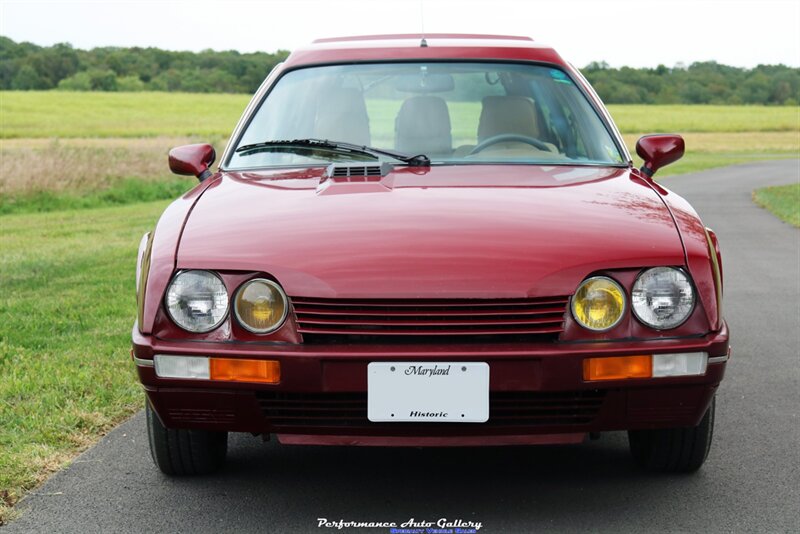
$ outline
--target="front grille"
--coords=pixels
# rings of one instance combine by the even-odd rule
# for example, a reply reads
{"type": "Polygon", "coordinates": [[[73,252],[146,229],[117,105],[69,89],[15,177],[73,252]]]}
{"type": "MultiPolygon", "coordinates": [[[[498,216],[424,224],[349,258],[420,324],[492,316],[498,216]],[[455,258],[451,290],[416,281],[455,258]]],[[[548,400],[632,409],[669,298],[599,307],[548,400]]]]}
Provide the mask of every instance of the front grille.
{"type": "MultiPolygon", "coordinates": [[[[298,393],[258,392],[257,397],[264,415],[275,429],[303,427],[316,427],[362,429],[407,429],[418,425],[448,427],[462,423],[372,423],[367,418],[367,393],[298,393]]],[[[494,427],[562,426],[584,425],[592,422],[598,414],[606,394],[605,390],[589,390],[568,392],[490,392],[490,419],[482,425],[494,427]]]]}
{"type": "Polygon", "coordinates": [[[569,297],[558,297],[511,299],[332,299],[301,297],[291,297],[299,331],[307,342],[331,340],[330,336],[392,336],[396,337],[475,336],[539,336],[549,339],[555,338],[563,329],[563,320],[569,297]]]}

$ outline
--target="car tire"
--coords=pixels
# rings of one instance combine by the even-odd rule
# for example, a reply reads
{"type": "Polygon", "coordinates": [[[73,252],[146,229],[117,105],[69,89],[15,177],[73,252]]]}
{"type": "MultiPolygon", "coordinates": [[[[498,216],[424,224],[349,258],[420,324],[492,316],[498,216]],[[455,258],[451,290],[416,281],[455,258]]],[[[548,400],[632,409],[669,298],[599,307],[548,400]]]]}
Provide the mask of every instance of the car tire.
{"type": "Polygon", "coordinates": [[[199,430],[171,429],[164,426],[153,409],[149,401],[146,401],[146,417],[150,450],[153,461],[163,473],[173,476],[201,475],[216,471],[224,464],[227,452],[227,432],[218,432],[199,430]]]}
{"type": "Polygon", "coordinates": [[[694,427],[647,430],[632,430],[628,432],[630,450],[633,457],[638,466],[649,471],[680,473],[689,473],[698,470],[703,464],[711,447],[713,432],[715,409],[715,396],[700,423],[694,427]]]}

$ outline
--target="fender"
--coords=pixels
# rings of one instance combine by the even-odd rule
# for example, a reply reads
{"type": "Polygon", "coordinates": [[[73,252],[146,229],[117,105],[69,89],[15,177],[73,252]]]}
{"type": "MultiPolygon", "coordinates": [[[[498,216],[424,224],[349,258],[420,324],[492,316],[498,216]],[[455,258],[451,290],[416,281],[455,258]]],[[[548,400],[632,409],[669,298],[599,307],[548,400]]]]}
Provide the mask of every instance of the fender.
{"type": "Polygon", "coordinates": [[[220,174],[216,173],[206,180],[198,184],[192,189],[169,205],[159,219],[153,233],[151,255],[144,291],[144,295],[138,328],[142,334],[150,334],[164,293],[175,269],[178,246],[188,217],[196,203],[206,190],[218,185],[220,174]]]}

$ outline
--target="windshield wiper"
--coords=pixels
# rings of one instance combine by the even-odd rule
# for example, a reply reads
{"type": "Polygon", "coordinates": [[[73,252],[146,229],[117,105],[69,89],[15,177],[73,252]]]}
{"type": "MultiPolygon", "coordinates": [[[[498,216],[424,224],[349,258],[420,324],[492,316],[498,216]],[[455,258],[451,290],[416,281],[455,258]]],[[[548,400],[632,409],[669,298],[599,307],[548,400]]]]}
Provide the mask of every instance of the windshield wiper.
{"type": "Polygon", "coordinates": [[[409,155],[384,149],[358,145],[352,143],[309,138],[310,139],[280,140],[273,140],[240,146],[234,151],[238,153],[253,152],[275,148],[291,148],[291,147],[329,150],[341,153],[348,153],[373,156],[377,159],[381,155],[390,157],[412,166],[430,166],[430,160],[425,154],[409,155]]]}

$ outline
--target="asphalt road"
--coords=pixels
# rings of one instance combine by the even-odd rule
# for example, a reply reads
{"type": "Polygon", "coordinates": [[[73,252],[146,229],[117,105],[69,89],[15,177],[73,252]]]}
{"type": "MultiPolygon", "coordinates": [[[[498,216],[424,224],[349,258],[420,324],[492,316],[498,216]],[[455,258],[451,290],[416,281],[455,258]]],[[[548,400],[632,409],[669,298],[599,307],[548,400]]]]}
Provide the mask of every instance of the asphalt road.
{"type": "Polygon", "coordinates": [[[714,446],[702,471],[690,476],[647,475],[635,470],[630,462],[624,433],[605,434],[601,440],[577,446],[475,449],[400,449],[287,447],[242,434],[231,437],[229,464],[223,472],[206,478],[172,479],[162,476],[150,462],[143,415],[135,415],[20,503],[21,518],[0,529],[3,534],[22,532],[319,532],[369,531],[317,528],[317,518],[351,521],[463,520],[482,523],[481,532],[592,531],[800,531],[800,233],[750,202],[753,188],[800,181],[800,160],[786,160],[743,165],[666,179],[665,185],[688,198],[721,239],[725,267],[725,313],[733,334],[733,357],[719,392],[714,446]]]}

